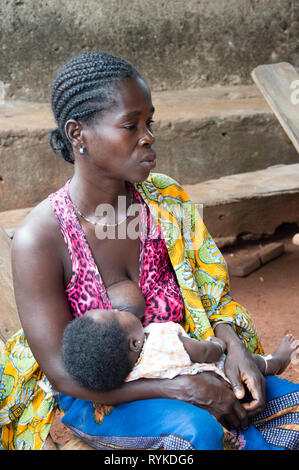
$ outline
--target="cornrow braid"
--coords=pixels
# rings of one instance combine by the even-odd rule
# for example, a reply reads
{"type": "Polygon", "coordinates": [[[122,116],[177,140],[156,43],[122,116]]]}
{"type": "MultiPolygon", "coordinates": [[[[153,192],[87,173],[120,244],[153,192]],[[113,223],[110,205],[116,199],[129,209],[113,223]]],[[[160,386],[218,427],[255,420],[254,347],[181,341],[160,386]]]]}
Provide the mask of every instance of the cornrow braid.
{"type": "Polygon", "coordinates": [[[119,57],[114,56],[104,52],[87,52],[73,57],[66,62],[59,70],[53,82],[51,92],[51,103],[52,111],[58,127],[49,134],[49,142],[54,152],[60,152],[62,156],[67,162],[74,163],[72,148],[65,134],[65,124],[70,119],[79,120],[87,122],[100,112],[113,104],[113,88],[117,82],[130,78],[135,78],[139,76],[138,72],[130,63],[119,57]]]}

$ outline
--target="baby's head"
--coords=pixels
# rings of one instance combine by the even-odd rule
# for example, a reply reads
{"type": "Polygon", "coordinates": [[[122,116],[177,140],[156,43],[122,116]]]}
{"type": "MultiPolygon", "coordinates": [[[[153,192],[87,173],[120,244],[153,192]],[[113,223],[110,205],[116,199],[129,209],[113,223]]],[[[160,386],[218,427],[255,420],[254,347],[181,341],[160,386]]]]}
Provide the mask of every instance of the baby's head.
{"type": "MultiPolygon", "coordinates": [[[[132,369],[139,356],[143,346],[144,338],[142,323],[134,314],[127,310],[99,310],[88,311],[84,316],[77,318],[69,323],[64,332],[62,348],[62,358],[65,369],[75,381],[82,386],[94,391],[108,391],[119,387],[124,381],[132,369]]],[[[115,302],[110,301],[114,307],[115,302]]]]}

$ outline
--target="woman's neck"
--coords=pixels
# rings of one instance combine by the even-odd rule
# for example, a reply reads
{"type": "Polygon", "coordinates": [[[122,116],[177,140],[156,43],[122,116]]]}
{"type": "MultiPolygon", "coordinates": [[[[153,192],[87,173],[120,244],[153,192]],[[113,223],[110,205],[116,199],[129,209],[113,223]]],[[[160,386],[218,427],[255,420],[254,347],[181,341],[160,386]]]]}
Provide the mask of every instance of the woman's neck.
{"type": "Polygon", "coordinates": [[[70,196],[74,204],[86,215],[92,215],[95,213],[95,209],[101,204],[109,204],[113,206],[116,211],[117,209],[119,196],[126,196],[128,192],[126,183],[123,181],[110,178],[107,176],[96,174],[85,174],[78,170],[75,165],[75,170],[73,178],[71,180],[69,188],[70,192],[70,196]]]}

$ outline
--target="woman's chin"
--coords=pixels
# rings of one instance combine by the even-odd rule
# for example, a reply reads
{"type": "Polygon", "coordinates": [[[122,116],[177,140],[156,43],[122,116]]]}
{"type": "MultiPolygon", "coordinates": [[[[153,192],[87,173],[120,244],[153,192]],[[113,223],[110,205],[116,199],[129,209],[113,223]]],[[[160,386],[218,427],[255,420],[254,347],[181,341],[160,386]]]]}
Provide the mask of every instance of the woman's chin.
{"type": "Polygon", "coordinates": [[[147,179],[149,177],[151,170],[149,169],[144,168],[144,169],[141,173],[141,171],[136,172],[136,174],[131,174],[127,181],[128,181],[133,184],[140,183],[141,183],[147,179]]]}

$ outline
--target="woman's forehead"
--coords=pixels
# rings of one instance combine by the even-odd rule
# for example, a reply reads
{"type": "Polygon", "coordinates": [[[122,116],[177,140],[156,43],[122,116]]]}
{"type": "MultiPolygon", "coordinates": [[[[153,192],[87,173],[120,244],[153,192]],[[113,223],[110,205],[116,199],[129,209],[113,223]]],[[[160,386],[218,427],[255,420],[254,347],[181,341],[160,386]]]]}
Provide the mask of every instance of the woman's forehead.
{"type": "Polygon", "coordinates": [[[114,104],[113,109],[120,117],[124,116],[132,117],[136,116],[141,113],[147,113],[149,114],[154,112],[154,108],[152,102],[150,89],[147,85],[140,77],[120,81],[118,85],[115,90],[114,104]]]}

